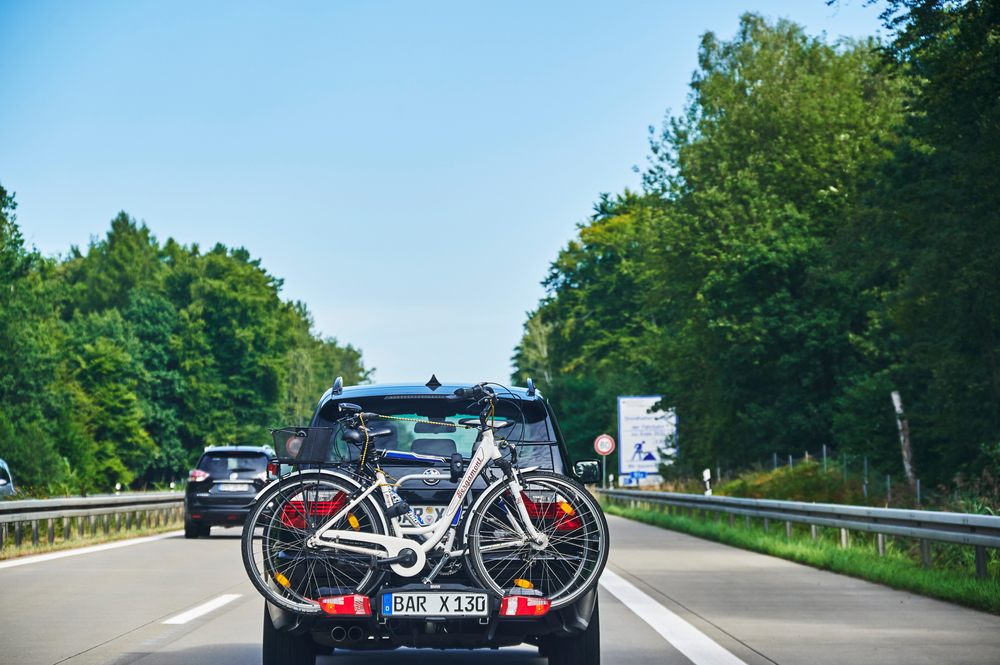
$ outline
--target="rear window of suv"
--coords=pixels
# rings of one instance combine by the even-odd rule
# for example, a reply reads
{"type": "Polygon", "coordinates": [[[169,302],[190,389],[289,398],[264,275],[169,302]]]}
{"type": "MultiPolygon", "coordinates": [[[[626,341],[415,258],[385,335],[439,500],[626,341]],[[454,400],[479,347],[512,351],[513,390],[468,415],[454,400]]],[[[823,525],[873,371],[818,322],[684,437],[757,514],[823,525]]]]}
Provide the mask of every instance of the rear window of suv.
{"type": "Polygon", "coordinates": [[[268,459],[266,455],[255,453],[221,452],[219,453],[206,453],[199,463],[198,468],[212,475],[225,474],[236,472],[248,472],[261,473],[266,471],[268,459]]]}
{"type": "MultiPolygon", "coordinates": [[[[461,419],[477,417],[482,408],[467,400],[450,401],[443,395],[385,395],[387,396],[359,397],[344,400],[358,405],[365,411],[408,420],[382,419],[368,423],[374,427],[392,429],[392,435],[378,440],[378,448],[448,457],[455,451],[466,457],[470,456],[478,434],[476,430],[456,426],[461,419]]],[[[512,427],[501,430],[499,434],[512,443],[520,444],[522,466],[536,465],[553,469],[551,446],[555,445],[555,436],[543,405],[535,400],[526,400],[520,403],[520,410],[510,402],[500,401],[497,406],[496,418],[515,422],[512,427]]],[[[330,401],[322,407],[316,426],[333,427],[336,420],[341,417],[337,402],[330,401]]],[[[335,447],[342,449],[338,431],[335,447]]]]}

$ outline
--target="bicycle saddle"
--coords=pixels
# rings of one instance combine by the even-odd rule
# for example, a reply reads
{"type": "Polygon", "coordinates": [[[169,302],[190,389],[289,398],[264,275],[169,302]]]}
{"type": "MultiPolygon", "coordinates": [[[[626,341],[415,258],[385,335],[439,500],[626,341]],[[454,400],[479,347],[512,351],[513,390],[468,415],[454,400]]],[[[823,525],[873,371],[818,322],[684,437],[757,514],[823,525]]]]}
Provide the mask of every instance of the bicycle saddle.
{"type": "MultiPolygon", "coordinates": [[[[359,429],[344,429],[342,437],[344,441],[353,444],[364,444],[366,440],[366,435],[365,430],[359,429]]],[[[369,440],[373,440],[379,438],[392,435],[394,430],[388,428],[380,428],[367,430],[367,436],[369,440]]]]}

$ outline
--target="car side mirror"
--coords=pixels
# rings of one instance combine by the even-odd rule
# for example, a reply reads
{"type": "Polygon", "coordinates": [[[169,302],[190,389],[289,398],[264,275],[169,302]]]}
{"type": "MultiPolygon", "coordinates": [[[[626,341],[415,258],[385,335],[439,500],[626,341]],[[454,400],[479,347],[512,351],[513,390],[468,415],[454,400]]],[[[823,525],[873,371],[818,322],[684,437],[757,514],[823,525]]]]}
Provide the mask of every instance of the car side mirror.
{"type": "Polygon", "coordinates": [[[8,485],[7,484],[7,480],[5,479],[0,479],[0,487],[8,485]]]}
{"type": "Polygon", "coordinates": [[[582,484],[592,484],[601,482],[601,477],[600,462],[595,459],[578,460],[573,467],[574,473],[582,484]]]}

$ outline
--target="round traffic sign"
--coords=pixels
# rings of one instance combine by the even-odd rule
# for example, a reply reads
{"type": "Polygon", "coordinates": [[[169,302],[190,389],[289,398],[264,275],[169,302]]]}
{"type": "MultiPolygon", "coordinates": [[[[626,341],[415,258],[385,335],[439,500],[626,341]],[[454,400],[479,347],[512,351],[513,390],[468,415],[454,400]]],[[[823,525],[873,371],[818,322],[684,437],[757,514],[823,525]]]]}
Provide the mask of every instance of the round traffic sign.
{"type": "Polygon", "coordinates": [[[615,441],[610,435],[602,434],[595,439],[594,446],[597,453],[601,455],[610,455],[615,449],[615,441]]]}

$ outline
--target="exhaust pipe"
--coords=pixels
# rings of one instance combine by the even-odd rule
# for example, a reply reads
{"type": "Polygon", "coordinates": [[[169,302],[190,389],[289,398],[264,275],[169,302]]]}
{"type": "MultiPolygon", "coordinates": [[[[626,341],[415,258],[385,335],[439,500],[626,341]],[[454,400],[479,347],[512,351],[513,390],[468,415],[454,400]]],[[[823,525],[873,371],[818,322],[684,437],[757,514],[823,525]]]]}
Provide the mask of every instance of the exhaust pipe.
{"type": "Polygon", "coordinates": [[[334,642],[339,644],[345,640],[348,636],[348,631],[344,627],[340,626],[335,626],[331,631],[331,638],[334,642]]]}
{"type": "Polygon", "coordinates": [[[347,633],[350,641],[354,642],[362,640],[365,636],[364,632],[361,627],[355,625],[350,628],[347,633]]]}

